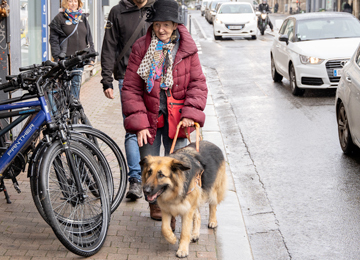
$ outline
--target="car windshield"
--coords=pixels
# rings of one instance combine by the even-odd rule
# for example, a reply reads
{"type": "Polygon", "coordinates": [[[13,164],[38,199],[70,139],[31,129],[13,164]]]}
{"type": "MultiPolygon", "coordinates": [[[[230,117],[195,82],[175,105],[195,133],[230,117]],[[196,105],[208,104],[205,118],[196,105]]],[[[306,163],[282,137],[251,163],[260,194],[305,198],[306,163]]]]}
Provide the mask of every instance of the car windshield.
{"type": "Polygon", "coordinates": [[[340,18],[328,18],[308,20],[301,20],[297,22],[296,37],[298,41],[306,41],[313,40],[345,38],[360,37],[360,25],[359,21],[353,18],[347,17],[342,17],[340,18]]]}
{"type": "Polygon", "coordinates": [[[225,4],[227,5],[222,5],[219,11],[220,14],[231,14],[248,13],[253,13],[253,11],[250,5],[246,4],[235,4],[233,5],[229,4],[225,4]]]}
{"type": "Polygon", "coordinates": [[[212,2],[211,3],[211,8],[209,9],[214,10],[216,6],[216,5],[218,2],[219,1],[214,1],[212,2]]]}

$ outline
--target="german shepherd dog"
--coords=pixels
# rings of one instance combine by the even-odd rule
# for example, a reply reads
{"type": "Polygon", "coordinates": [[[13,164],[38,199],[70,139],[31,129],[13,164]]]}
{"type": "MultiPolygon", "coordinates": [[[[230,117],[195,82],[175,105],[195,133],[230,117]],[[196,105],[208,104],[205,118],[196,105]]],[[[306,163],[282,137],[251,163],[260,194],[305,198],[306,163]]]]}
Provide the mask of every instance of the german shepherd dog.
{"type": "Polygon", "coordinates": [[[139,163],[142,167],[142,181],[145,198],[150,203],[157,201],[162,213],[162,233],[167,241],[172,244],[176,243],[177,239],[172,230],[170,225],[172,216],[180,215],[182,219],[182,224],[179,248],[176,254],[177,257],[186,257],[189,253],[189,248],[190,240],[195,243],[199,238],[201,220],[199,208],[202,202],[209,202],[209,219],[208,228],[217,228],[217,220],[216,215],[217,205],[224,199],[227,188],[226,165],[221,149],[212,143],[205,141],[200,141],[199,146],[199,152],[197,152],[194,143],[178,150],[174,153],[168,156],[163,157],[157,156],[147,156],[139,163]]]}

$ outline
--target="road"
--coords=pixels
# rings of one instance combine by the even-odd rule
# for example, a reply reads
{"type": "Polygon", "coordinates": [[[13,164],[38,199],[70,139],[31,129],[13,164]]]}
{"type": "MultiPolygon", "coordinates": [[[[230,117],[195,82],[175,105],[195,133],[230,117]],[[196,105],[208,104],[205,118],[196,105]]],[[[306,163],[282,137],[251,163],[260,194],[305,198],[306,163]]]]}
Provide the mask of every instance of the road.
{"type": "MultiPolygon", "coordinates": [[[[209,89],[213,98],[225,145],[229,166],[233,175],[237,193],[244,216],[246,226],[255,260],[292,259],[306,260],[311,259],[359,259],[360,221],[360,159],[356,156],[350,157],[343,155],[339,144],[334,104],[335,90],[317,90],[307,91],[303,97],[294,97],[290,91],[289,81],[284,79],[282,83],[274,83],[271,78],[270,65],[270,52],[273,36],[267,34],[263,36],[259,35],[257,41],[241,38],[230,38],[219,41],[214,41],[212,27],[198,11],[190,12],[197,34],[194,38],[198,44],[201,62],[207,75],[209,89]]],[[[272,16],[273,21],[278,17],[272,16]]]]}

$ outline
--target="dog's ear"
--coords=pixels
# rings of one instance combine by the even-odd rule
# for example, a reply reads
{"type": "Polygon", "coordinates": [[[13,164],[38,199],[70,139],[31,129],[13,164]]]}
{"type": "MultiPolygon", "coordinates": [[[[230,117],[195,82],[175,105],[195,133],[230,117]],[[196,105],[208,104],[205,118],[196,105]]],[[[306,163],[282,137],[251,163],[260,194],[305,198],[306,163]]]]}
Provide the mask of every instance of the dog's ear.
{"type": "Polygon", "coordinates": [[[178,170],[185,171],[190,169],[190,166],[185,162],[174,159],[172,162],[171,166],[171,170],[174,172],[176,172],[178,170]]]}
{"type": "Polygon", "coordinates": [[[150,157],[152,156],[149,155],[145,157],[139,162],[139,163],[141,167],[142,168],[146,167],[148,165],[150,157]]]}

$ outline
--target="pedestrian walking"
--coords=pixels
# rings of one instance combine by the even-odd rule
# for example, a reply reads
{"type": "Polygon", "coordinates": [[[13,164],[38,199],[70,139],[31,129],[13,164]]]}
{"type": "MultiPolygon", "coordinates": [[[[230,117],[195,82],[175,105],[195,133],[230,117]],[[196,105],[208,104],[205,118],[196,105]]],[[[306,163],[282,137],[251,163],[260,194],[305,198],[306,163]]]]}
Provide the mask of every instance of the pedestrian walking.
{"type": "Polygon", "coordinates": [[[276,12],[277,14],[278,10],[279,5],[277,1],[275,4],[274,11],[275,14],[276,12]]]}
{"type": "Polygon", "coordinates": [[[343,7],[343,10],[341,11],[345,12],[352,13],[352,9],[351,5],[347,2],[346,1],[343,7]]]}
{"type": "MultiPolygon", "coordinates": [[[[132,44],[139,38],[145,34],[151,23],[145,21],[147,11],[156,0],[122,0],[110,10],[107,23],[105,27],[105,32],[101,55],[102,78],[101,82],[103,86],[104,93],[107,98],[113,99],[113,79],[117,79],[121,95],[123,85],[123,81],[128,62],[132,44]]],[[[128,179],[130,186],[125,198],[136,200],[142,197],[141,179],[140,156],[136,134],[126,133],[125,140],[125,151],[129,170],[128,179]]]]}
{"type": "MultiPolygon", "coordinates": [[[[208,92],[205,78],[201,66],[196,45],[187,29],[178,18],[178,5],[176,1],[170,0],[158,0],[149,12],[147,21],[152,23],[145,36],[136,41],[133,46],[125,76],[122,97],[123,112],[126,117],[124,122],[126,131],[137,134],[137,139],[140,149],[141,159],[148,155],[160,155],[160,148],[162,144],[166,155],[168,155],[174,138],[173,133],[181,118],[184,127],[192,127],[196,121],[203,127],[205,119],[204,111],[208,92]],[[173,121],[171,116],[180,112],[178,121],[173,121]],[[184,103],[181,109],[175,108],[177,103],[184,103]],[[171,105],[171,99],[175,99],[171,105]]],[[[161,220],[161,210],[156,204],[150,204],[150,218],[161,220]]],[[[178,138],[174,150],[186,146],[187,138],[178,138]]],[[[175,222],[173,218],[172,225],[173,230],[175,222]]]]}
{"type": "MultiPolygon", "coordinates": [[[[90,26],[87,19],[88,14],[83,13],[82,9],[83,4],[81,0],[62,0],[61,6],[62,8],[60,12],[56,15],[49,25],[50,29],[50,43],[52,56],[54,60],[65,59],[75,54],[75,52],[83,49],[90,48],[90,52],[95,52],[94,47],[90,26]]],[[[71,81],[71,93],[75,98],[79,99],[83,68],[76,68],[71,72],[74,76],[71,81]]],[[[91,59],[91,63],[94,64],[94,59],[91,59]]]]}

